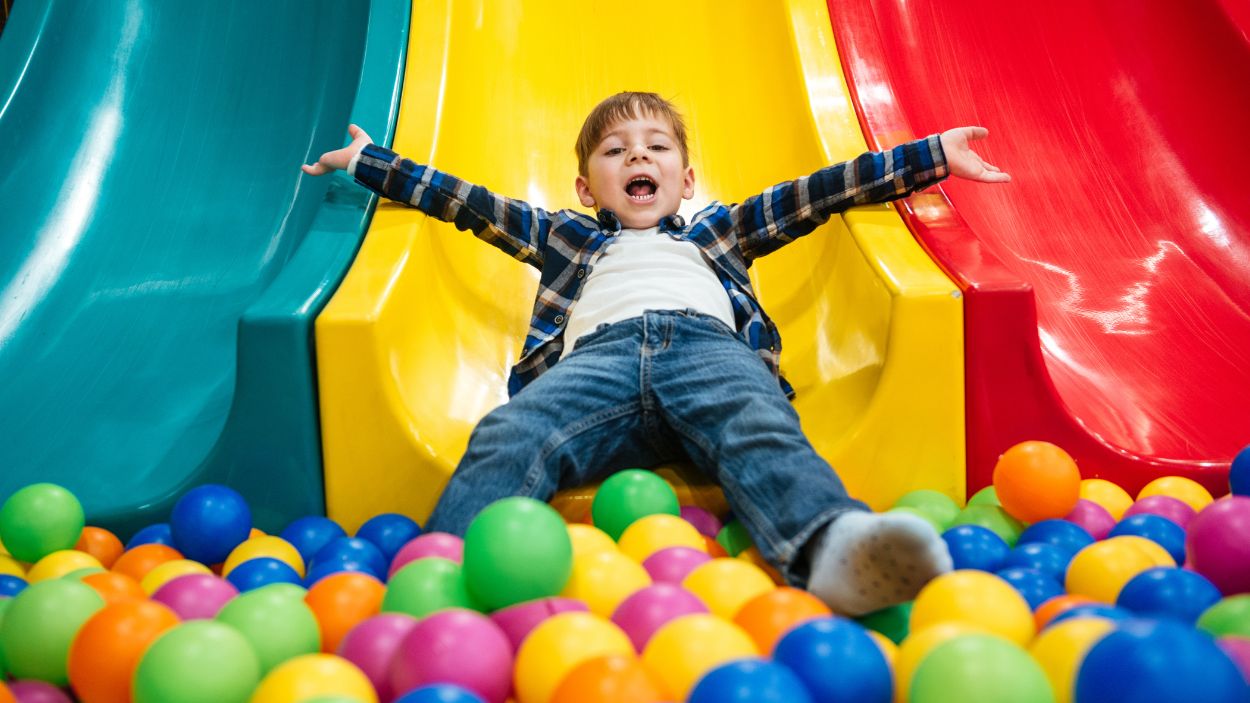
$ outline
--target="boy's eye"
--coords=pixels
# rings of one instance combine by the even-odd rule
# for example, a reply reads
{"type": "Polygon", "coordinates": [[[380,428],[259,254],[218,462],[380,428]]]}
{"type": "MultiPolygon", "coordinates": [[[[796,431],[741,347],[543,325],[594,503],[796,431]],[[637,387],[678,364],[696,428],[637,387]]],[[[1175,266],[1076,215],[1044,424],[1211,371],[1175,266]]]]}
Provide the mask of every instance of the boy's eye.
{"type": "Polygon", "coordinates": [[[656,151],[665,151],[669,149],[669,147],[665,145],[660,144],[650,145],[650,149],[656,151]]]}
{"type": "Polygon", "coordinates": [[[614,147],[607,149],[604,153],[608,156],[614,156],[620,154],[624,152],[624,147],[614,147]]]}

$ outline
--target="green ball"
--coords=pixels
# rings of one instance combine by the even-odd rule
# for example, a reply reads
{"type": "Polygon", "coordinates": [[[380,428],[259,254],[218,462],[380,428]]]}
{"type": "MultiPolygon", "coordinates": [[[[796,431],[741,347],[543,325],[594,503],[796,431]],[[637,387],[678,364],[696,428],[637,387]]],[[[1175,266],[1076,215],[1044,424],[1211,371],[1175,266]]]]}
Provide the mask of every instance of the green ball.
{"type": "MultiPolygon", "coordinates": [[[[6,680],[9,672],[3,646],[0,646],[0,681],[6,680]]],[[[2,631],[6,612],[12,602],[12,598],[0,598],[0,631],[2,631]]]]}
{"type": "Polygon", "coordinates": [[[887,511],[889,513],[901,513],[910,514],[921,519],[934,528],[935,532],[939,534],[945,531],[945,526],[936,518],[930,513],[920,508],[909,506],[898,506],[892,508],[887,511]]]}
{"type": "Polygon", "coordinates": [[[529,498],[515,497],[497,501],[486,507],[471,523],[464,537],[463,558],[463,573],[469,592],[477,603],[490,612],[519,603],[559,594],[568,580],[572,565],[572,547],[567,528],[561,516],[547,504],[529,498]]]}
{"type": "Polygon", "coordinates": [[[468,589],[461,565],[448,559],[437,557],[426,557],[407,564],[390,578],[380,611],[404,613],[419,619],[448,607],[481,610],[481,606],[474,600],[468,589]]]}
{"type": "Polygon", "coordinates": [[[1054,703],[1055,699],[1050,683],[1039,664],[1022,648],[1003,638],[986,634],[973,634],[956,637],[938,646],[922,659],[913,676],[910,689],[911,703],[944,703],[956,699],[963,703],[1000,703],[1005,700],[1014,703],[1054,703]]]}
{"type": "Polygon", "coordinates": [[[935,490],[921,489],[909,492],[898,499],[894,504],[893,508],[907,507],[912,508],[925,514],[940,532],[944,531],[959,514],[960,508],[952,498],[935,490]]]}
{"type": "Polygon", "coordinates": [[[143,655],[134,674],[134,703],[246,703],[262,677],[258,657],[242,633],[225,624],[208,620],[194,620],[179,625],[162,634],[143,655]]]}
{"type": "Polygon", "coordinates": [[[299,600],[303,600],[307,594],[307,589],[299,585],[291,583],[279,582],[281,583],[273,583],[254,590],[258,591],[267,590],[287,598],[291,598],[299,600]]]}
{"type": "Polygon", "coordinates": [[[999,506],[984,504],[970,505],[963,510],[952,523],[951,527],[967,524],[980,526],[990,530],[1003,539],[1009,547],[1014,546],[1025,528],[1024,524],[1007,513],[999,506]]]}
{"type": "Polygon", "coordinates": [[[70,579],[80,581],[86,577],[96,573],[103,573],[107,570],[101,567],[96,567],[85,567],[81,569],[75,570],[65,574],[60,578],[70,579]]]}
{"type": "Polygon", "coordinates": [[[1216,637],[1235,636],[1246,638],[1250,638],[1250,594],[1244,594],[1227,597],[1214,604],[1204,612],[1197,621],[1197,627],[1216,637]]]}
{"type": "Polygon", "coordinates": [[[716,540],[730,557],[734,557],[754,546],[751,538],[745,526],[739,521],[735,519],[724,525],[717,535],[716,540]]]}
{"type": "Polygon", "coordinates": [[[909,635],[910,618],[913,602],[909,601],[872,612],[856,618],[860,624],[885,636],[896,644],[900,644],[909,635]]]}
{"type": "Polygon", "coordinates": [[[291,584],[273,584],[240,595],[230,600],[217,614],[216,620],[234,628],[248,641],[256,655],[262,675],[284,662],[297,656],[320,652],[321,644],[320,630],[316,617],[300,595],[294,595],[287,589],[274,588],[274,586],[291,584]]]}
{"type": "Polygon", "coordinates": [[[676,516],[680,514],[680,506],[675,491],[663,478],[650,471],[641,469],[628,469],[617,473],[605,480],[595,494],[591,509],[594,526],[608,534],[614,541],[619,539],[629,525],[637,520],[652,514],[667,514],[676,516]]]}
{"type": "Polygon", "coordinates": [[[51,579],[29,585],[12,599],[0,628],[0,645],[9,670],[15,677],[37,679],[58,686],[67,685],[67,661],[70,645],[83,623],[104,606],[104,600],[94,589],[76,580],[51,579]]]}
{"type": "Polygon", "coordinates": [[[991,485],[984,488],[973,495],[967,502],[967,506],[978,505],[986,505],[1001,506],[1001,502],[998,497],[995,487],[991,485]]]}
{"type": "Polygon", "coordinates": [[[84,526],[83,508],[77,498],[63,487],[49,483],[40,483],[24,487],[9,497],[0,508],[0,538],[12,556],[21,561],[33,563],[55,551],[73,548],[80,536],[84,526]]]}

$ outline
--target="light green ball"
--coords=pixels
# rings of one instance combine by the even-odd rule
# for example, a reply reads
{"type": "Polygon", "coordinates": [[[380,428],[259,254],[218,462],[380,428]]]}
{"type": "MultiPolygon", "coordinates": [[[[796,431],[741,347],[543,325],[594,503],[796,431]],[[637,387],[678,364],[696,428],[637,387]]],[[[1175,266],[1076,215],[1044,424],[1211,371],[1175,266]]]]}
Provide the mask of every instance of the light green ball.
{"type": "Polygon", "coordinates": [[[911,703],[945,703],[957,699],[962,703],[1054,703],[1055,699],[1050,683],[1039,664],[1021,647],[1003,638],[986,634],[972,634],[957,637],[938,646],[922,659],[912,678],[910,692],[911,703]]]}
{"type": "Polygon", "coordinates": [[[943,524],[936,519],[933,515],[920,508],[909,506],[898,506],[892,508],[887,511],[889,513],[903,513],[912,515],[919,518],[928,524],[939,534],[943,533],[945,528],[943,524]]]}
{"type": "Polygon", "coordinates": [[[1010,546],[1014,546],[1025,528],[1024,524],[1008,514],[1005,510],[998,506],[986,504],[970,504],[954,520],[950,527],[967,524],[980,526],[990,530],[999,536],[1010,546]]]}
{"type": "Polygon", "coordinates": [[[134,675],[134,703],[246,703],[261,680],[260,665],[256,654],[243,634],[226,624],[207,620],[194,620],[179,625],[166,632],[153,642],[140,661],[134,675]]]}
{"type": "Polygon", "coordinates": [[[940,533],[953,523],[961,509],[952,498],[938,491],[926,489],[920,489],[909,492],[898,499],[894,504],[893,508],[907,507],[912,508],[926,515],[940,533]]]}
{"type": "Polygon", "coordinates": [[[978,505],[986,505],[1001,506],[1001,502],[997,495],[996,488],[992,485],[984,488],[973,495],[967,502],[967,506],[978,505]]]}
{"type": "Polygon", "coordinates": [[[617,473],[605,480],[595,494],[591,509],[594,526],[602,530],[614,540],[618,539],[633,522],[652,514],[667,514],[676,516],[680,515],[680,505],[675,491],[663,478],[650,471],[641,469],[628,469],[617,473]]]}
{"type": "Polygon", "coordinates": [[[403,613],[420,618],[448,608],[481,609],[468,590],[461,565],[448,559],[437,557],[427,557],[408,563],[390,578],[380,611],[403,613]]]}
{"type": "Polygon", "coordinates": [[[53,552],[73,548],[80,536],[85,522],[83,508],[77,498],[63,487],[49,483],[40,483],[24,487],[9,497],[0,508],[0,538],[10,553],[18,560],[33,563],[53,552]]]}
{"type": "Polygon", "coordinates": [[[12,599],[0,628],[0,648],[10,672],[17,678],[36,679],[62,687],[68,683],[67,664],[69,649],[74,637],[85,621],[104,606],[104,599],[91,587],[73,579],[51,579],[29,585],[12,599]]]}
{"type": "Polygon", "coordinates": [[[568,581],[572,566],[572,546],[566,525],[560,515],[547,504],[526,497],[515,497],[497,501],[486,507],[471,523],[465,534],[463,552],[463,573],[469,592],[475,601],[489,612],[523,602],[558,595],[568,581]]]}
{"type": "Polygon", "coordinates": [[[1204,611],[1197,621],[1197,627],[1216,637],[1233,636],[1250,638],[1250,594],[1242,594],[1224,598],[1204,611]]]}
{"type": "Polygon", "coordinates": [[[263,675],[285,661],[300,655],[319,653],[321,646],[320,628],[315,616],[301,596],[295,596],[286,589],[278,589],[273,586],[290,584],[274,584],[239,595],[225,604],[216,616],[216,620],[233,627],[246,638],[256,655],[263,675]]]}

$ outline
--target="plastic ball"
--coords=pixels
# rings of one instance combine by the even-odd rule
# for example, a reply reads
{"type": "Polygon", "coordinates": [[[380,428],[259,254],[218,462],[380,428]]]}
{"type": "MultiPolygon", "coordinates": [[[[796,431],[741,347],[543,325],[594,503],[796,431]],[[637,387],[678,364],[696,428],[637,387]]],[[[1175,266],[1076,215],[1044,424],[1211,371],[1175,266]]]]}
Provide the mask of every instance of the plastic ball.
{"type": "Polygon", "coordinates": [[[1004,560],[1000,569],[1006,569],[1016,567],[1034,569],[1062,583],[1065,577],[1067,568],[1076,552],[1072,551],[1047,543],[1033,542],[1017,545],[1004,560]]]}
{"type": "Polygon", "coordinates": [[[388,572],[388,579],[409,563],[428,557],[440,557],[459,564],[463,564],[463,540],[457,536],[441,532],[433,532],[420,535],[407,543],[396,553],[390,564],[388,572]]]}
{"type": "Polygon", "coordinates": [[[746,603],[759,595],[774,590],[776,586],[770,577],[758,567],[739,559],[719,558],[695,568],[682,582],[683,587],[700,598],[712,613],[726,620],[732,620],[746,603]]]}
{"type": "Polygon", "coordinates": [[[1079,618],[1060,623],[1040,633],[1029,646],[1029,653],[1040,666],[1049,681],[1057,703],[1072,703],[1076,674],[1085,655],[1094,644],[1114,629],[1114,622],[1100,618],[1079,618]]]}
{"type": "Polygon", "coordinates": [[[308,516],[293,521],[285,528],[281,532],[279,536],[297,549],[306,565],[310,563],[317,553],[335,539],[346,537],[346,532],[334,521],[328,518],[319,516],[308,516]]]}
{"type": "Polygon", "coordinates": [[[667,623],[681,616],[698,613],[707,613],[708,609],[698,597],[678,585],[661,583],[642,588],[623,600],[611,615],[611,620],[623,630],[640,653],[653,634],[667,623]]]}
{"type": "Polygon", "coordinates": [[[169,582],[182,576],[193,574],[211,575],[211,570],[206,566],[198,562],[186,559],[177,559],[158,564],[145,575],[140,581],[141,586],[146,593],[150,595],[169,582]]]}
{"type": "Polygon", "coordinates": [[[344,568],[340,570],[361,571],[372,575],[380,580],[384,578],[388,570],[388,562],[379,549],[369,541],[358,538],[341,537],[331,541],[315,554],[310,564],[309,578],[315,570],[326,565],[337,565],[344,568]]]}
{"type": "Polygon", "coordinates": [[[706,552],[696,549],[685,547],[671,547],[656,552],[643,561],[642,565],[654,582],[663,582],[679,584],[696,568],[712,560],[706,552]]]}
{"type": "Polygon", "coordinates": [[[295,547],[285,540],[279,537],[269,536],[263,536],[249,539],[235,548],[227,558],[222,568],[221,576],[228,578],[232,571],[244,562],[254,559],[265,557],[279,560],[289,566],[301,579],[305,574],[305,564],[303,558],[295,547]]]}
{"type": "Polygon", "coordinates": [[[292,659],[278,666],[266,675],[250,698],[248,703],[304,703],[316,697],[334,695],[347,697],[360,703],[377,703],[378,699],[370,682],[354,664],[340,657],[327,654],[307,654],[292,659]]]}
{"type": "Polygon", "coordinates": [[[134,672],[143,654],[156,638],[179,623],[179,618],[171,609],[157,602],[143,601],[128,601],[107,605],[87,619],[74,638],[69,651],[67,663],[68,679],[79,699],[86,703],[126,703],[132,699],[132,681],[134,672]]]}
{"type": "Polygon", "coordinates": [[[704,537],[690,524],[678,517],[666,514],[656,514],[643,517],[635,521],[623,532],[618,541],[619,550],[635,561],[640,563],[656,552],[669,547],[684,547],[696,549],[704,549],[704,537]]]}
{"type": "Polygon", "coordinates": [[[1114,603],[1124,585],[1136,575],[1155,566],[1154,559],[1137,545],[1121,537],[1096,543],[1085,548],[1074,557],[1069,567],[1065,583],[1067,591],[1072,594],[1087,596],[1103,603],[1114,603]]]}
{"type": "Polygon", "coordinates": [[[1238,452],[1231,463],[1229,474],[1230,490],[1233,495],[1250,496],[1250,445],[1238,452]]]}
{"type": "Polygon", "coordinates": [[[372,517],[357,530],[356,537],[364,539],[375,545],[380,551],[388,564],[403,546],[423,533],[420,526],[409,517],[395,513],[384,513],[372,517]]]}
{"type": "Polygon", "coordinates": [[[768,576],[775,586],[782,586],[786,583],[784,578],[776,567],[764,557],[756,545],[742,552],[734,558],[745,561],[757,567],[768,576]]]}
{"type": "Polygon", "coordinates": [[[1250,683],[1250,639],[1238,637],[1224,637],[1217,639],[1217,644],[1239,669],[1245,679],[1250,683]]]}
{"type": "Polygon", "coordinates": [[[1177,565],[1185,562],[1185,545],[1186,531],[1170,520],[1154,515],[1144,514],[1127,517],[1119,523],[1109,532],[1108,537],[1133,536],[1146,538],[1162,546],[1177,565]]]}
{"type": "Polygon", "coordinates": [[[592,503],[591,512],[594,525],[602,530],[615,540],[619,540],[627,527],[640,518],[655,514],[680,515],[680,507],[675,491],[664,479],[650,471],[638,469],[631,469],[616,473],[605,480],[596,492],[592,503]]]}
{"type": "Polygon", "coordinates": [[[147,596],[139,583],[132,578],[122,573],[108,571],[97,573],[89,574],[81,579],[82,583],[92,588],[109,604],[131,600],[146,600],[147,596]]]}
{"type": "Polygon", "coordinates": [[[1083,528],[1095,541],[1104,539],[1117,522],[1106,509],[1094,502],[1082,499],[1078,501],[1074,509],[1067,515],[1063,519],[1083,528]]]}
{"type": "Polygon", "coordinates": [[[518,703],[549,703],[561,681],[576,667],[583,662],[597,657],[615,654],[632,656],[634,651],[629,639],[617,626],[603,618],[589,613],[570,612],[553,616],[536,627],[524,641],[517,653],[515,664],[515,693],[518,703]]]}
{"type": "Polygon", "coordinates": [[[1001,507],[1001,502],[993,485],[982,487],[967,500],[966,506],[981,505],[988,505],[1001,507]]]}
{"type": "Polygon", "coordinates": [[[856,621],[864,627],[885,637],[896,645],[902,642],[908,635],[910,631],[910,615],[914,601],[909,601],[881,609],[855,618],[856,621]]]}
{"type": "Polygon", "coordinates": [[[125,545],[125,549],[129,550],[145,544],[160,544],[173,547],[173,538],[169,523],[159,523],[146,526],[135,533],[125,545]]]}
{"type": "Polygon", "coordinates": [[[1196,626],[1214,636],[1237,636],[1250,639],[1250,595],[1236,595],[1223,599],[1206,610],[1199,618],[1196,626]]]}
{"type": "Polygon", "coordinates": [[[1039,441],[1027,441],[1013,446],[1000,456],[993,470],[993,483],[1002,506],[1010,515],[1027,523],[1063,517],[1072,511],[1081,495],[1081,477],[1075,462],[1064,450],[1051,443],[1039,441]]]}
{"type": "Polygon", "coordinates": [[[1010,515],[1000,506],[985,504],[970,504],[955,518],[951,525],[952,528],[962,525],[976,525],[990,530],[999,536],[1010,547],[1015,545],[1024,529],[1024,524],[1010,515]]]}
{"type": "Polygon", "coordinates": [[[94,556],[77,550],[60,550],[46,555],[30,568],[26,575],[26,579],[32,583],[54,578],[59,578],[82,569],[93,568],[102,570],[103,566],[94,556]]]}
{"type": "Polygon", "coordinates": [[[1098,604],[1099,602],[1086,596],[1078,595],[1063,594],[1054,597],[1046,601],[1035,609],[1034,616],[1036,628],[1039,632],[1048,626],[1054,618],[1066,611],[1080,606],[1098,604]]]}
{"type": "Polygon", "coordinates": [[[12,681],[8,686],[8,693],[18,703],[72,703],[72,699],[59,688],[45,682],[34,680],[12,681]]]}
{"type": "Polygon", "coordinates": [[[946,529],[947,525],[939,521],[932,515],[918,508],[907,506],[899,506],[888,509],[886,512],[892,514],[908,514],[916,517],[922,520],[926,523],[936,532],[940,533],[946,529]]]}
{"type": "Polygon", "coordinates": [[[284,585],[272,585],[242,594],[225,604],[216,617],[217,621],[233,627],[247,640],[256,656],[262,674],[270,671],[281,663],[299,656],[321,652],[321,631],[314,612],[306,603],[298,590],[290,590],[284,585]]]}
{"type": "Polygon", "coordinates": [[[678,618],[670,622],[654,634],[643,652],[643,661],[658,675],[669,695],[679,700],[686,700],[694,686],[704,674],[722,664],[737,659],[759,656],[751,638],[736,625],[714,615],[694,614],[678,618]]]}
{"type": "Polygon", "coordinates": [[[1195,623],[1201,614],[1221,599],[1220,590],[1202,575],[1184,569],[1161,567],[1147,570],[1137,575],[1124,586],[1117,599],[1117,605],[1142,616],[1172,618],[1191,625],[1195,623]]]}
{"type": "Polygon", "coordinates": [[[1034,610],[1051,598],[1064,594],[1064,585],[1052,575],[1033,568],[1017,567],[1012,567],[996,571],[997,576],[1005,581],[1015,589],[1025,600],[1030,609],[1034,610]]]}
{"type": "Polygon", "coordinates": [[[609,617],[626,598],[652,584],[650,577],[642,566],[619,551],[600,551],[577,557],[573,562],[571,573],[561,595],[567,598],[577,599],[586,603],[591,611],[603,617],[609,617]]]}
{"type": "Polygon", "coordinates": [[[952,498],[943,493],[928,489],[912,490],[903,495],[894,503],[893,508],[907,507],[915,510],[924,515],[928,520],[934,524],[939,532],[948,528],[960,512],[960,508],[952,498]]]}
{"type": "Polygon", "coordinates": [[[178,625],[159,636],[142,656],[134,674],[134,703],[208,703],[212,701],[246,701],[260,679],[260,671],[255,655],[242,635],[230,627],[216,622],[199,620],[178,625]]]}
{"type": "Polygon", "coordinates": [[[1036,631],[1031,610],[1022,596],[1004,580],[994,575],[976,571],[962,570],[941,575],[928,583],[921,591],[913,604],[910,627],[912,632],[946,621],[962,622],[1002,636],[1021,645],[1027,644],[1036,631]]]}
{"type": "Polygon", "coordinates": [[[0,598],[10,598],[23,590],[28,586],[28,582],[24,579],[20,577],[6,574],[0,574],[0,598]]]}
{"type": "Polygon", "coordinates": [[[1146,514],[1155,515],[1170,520],[1183,528],[1187,528],[1189,523],[1196,513],[1192,507],[1178,499],[1162,495],[1156,495],[1147,497],[1135,502],[1124,514],[1124,518],[1146,514]]]}
{"type": "Polygon", "coordinates": [[[1050,625],[1055,626],[1071,620],[1097,618],[1112,622],[1127,621],[1134,617],[1132,613],[1126,609],[1116,606],[1098,603],[1075,606],[1057,614],[1052,618],[1050,625]]]}
{"type": "Polygon", "coordinates": [[[559,594],[568,580],[572,567],[572,547],[565,524],[559,514],[547,504],[528,498],[516,497],[496,501],[482,510],[469,526],[464,539],[464,574],[470,592],[478,603],[489,611],[522,602],[559,594]]]}
{"type": "Polygon", "coordinates": [[[238,591],[234,585],[211,574],[187,574],[173,579],[158,588],[152,595],[152,601],[160,603],[170,608],[181,620],[208,619],[214,618],[225,604],[238,595],[238,591]]]}
{"type": "Polygon", "coordinates": [[[1075,699],[1083,703],[1097,703],[1103,701],[1150,701],[1154,703],[1179,703],[1193,701],[1208,703],[1229,703],[1248,700],[1250,688],[1236,667],[1209,636],[1179,623],[1167,620],[1122,622],[1113,632],[1106,635],[1089,650],[1077,675],[1075,699]]]}
{"type": "Polygon", "coordinates": [[[666,702],[662,684],[654,673],[640,660],[632,656],[616,654],[593,658],[583,662],[577,666],[561,681],[551,699],[551,703],[654,703],[666,702]]]}
{"type": "Polygon", "coordinates": [[[396,693],[390,683],[389,667],[404,640],[416,625],[417,620],[411,616],[395,613],[385,613],[362,621],[349,632],[340,644],[337,653],[357,666],[368,679],[382,701],[392,701],[396,693]]]}
{"type": "Polygon", "coordinates": [[[812,699],[796,676],[787,667],[768,661],[757,659],[742,659],[724,664],[707,673],[695,686],[688,699],[690,703],[809,703],[812,699]]]}
{"type": "Polygon", "coordinates": [[[1137,495],[1138,500],[1154,495],[1163,495],[1176,498],[1186,503],[1196,511],[1200,512],[1214,501],[1213,497],[1208,490],[1194,480],[1178,476],[1165,476],[1149,482],[1137,495]]]}
{"type": "Polygon", "coordinates": [[[434,683],[451,683],[472,691],[488,703],[503,703],[511,690],[512,647],[505,634],[487,617],[477,612],[460,609],[450,609],[424,618],[415,625],[400,645],[389,666],[389,679],[392,689],[402,693],[421,686],[434,683]]]}
{"type": "Polygon", "coordinates": [[[249,537],[252,525],[251,511],[243,497],[237,491],[222,485],[208,484],[191,489],[176,502],[172,511],[170,523],[174,546],[188,558],[207,564],[214,564],[224,561],[233,549],[249,537]]]}
{"type": "Polygon", "coordinates": [[[243,562],[230,571],[226,578],[231,583],[242,593],[275,583],[286,583],[298,585],[303,583],[301,576],[294,568],[284,561],[270,557],[258,557],[243,562]]]}
{"type": "Polygon", "coordinates": [[[69,649],[74,636],[85,621],[104,606],[103,600],[96,591],[77,581],[65,579],[54,579],[32,584],[13,598],[0,623],[0,649],[9,671],[17,678],[31,678],[62,686],[68,682],[66,667],[69,649]]]}
{"type": "Polygon", "coordinates": [[[162,544],[152,543],[137,546],[126,551],[118,558],[111,571],[124,574],[141,583],[144,578],[155,568],[161,564],[172,561],[183,559],[183,555],[172,547],[162,544]]]}
{"type": "Polygon", "coordinates": [[[1010,550],[1005,541],[996,533],[980,525],[958,525],[945,531],[942,535],[952,559],[954,569],[973,569],[985,571],[995,571],[999,569],[1010,550]]]}
{"type": "Polygon", "coordinates": [[[964,622],[946,621],[917,630],[900,644],[894,663],[895,700],[899,703],[907,703],[914,674],[922,661],[938,646],[948,641],[967,634],[986,634],[982,628],[964,622]]]}
{"type": "Polygon", "coordinates": [[[9,575],[21,577],[24,579],[26,572],[25,566],[10,556],[6,555],[0,554],[0,575],[9,575]]]}
{"type": "Polygon", "coordinates": [[[1024,544],[1037,543],[1047,543],[1073,555],[1095,541],[1088,531],[1076,524],[1062,519],[1040,521],[1028,526],[1020,536],[1017,546],[1024,544]]]}
{"type": "Polygon", "coordinates": [[[461,565],[439,557],[430,557],[410,563],[398,572],[389,584],[381,606],[383,612],[397,612],[420,618],[447,608],[481,609],[468,590],[461,565]]]}
{"type": "Polygon", "coordinates": [[[109,530],[100,527],[86,526],[82,531],[73,549],[89,554],[97,559],[104,568],[110,568],[124,550],[121,540],[109,530]]]}
{"type": "Polygon", "coordinates": [[[328,576],[311,587],[304,599],[316,618],[321,630],[322,652],[329,653],[336,651],[343,637],[360,622],[379,613],[387,589],[379,580],[366,574],[353,572],[344,572],[328,576]]]}
{"type": "Polygon", "coordinates": [[[717,535],[715,540],[725,551],[728,556],[734,557],[753,546],[753,542],[744,524],[737,520],[731,520],[724,525],[722,529],[717,535]]]}
{"type": "Polygon", "coordinates": [[[854,701],[862,703],[890,703],[893,690],[892,671],[885,655],[866,630],[853,622],[841,618],[827,617],[805,622],[792,629],[777,642],[773,655],[776,661],[794,672],[815,701],[854,701]]]}
{"type": "Polygon", "coordinates": [[[55,551],[72,549],[79,538],[84,527],[84,516],[81,504],[71,492],[60,486],[49,483],[39,483],[24,487],[13,494],[0,507],[0,536],[10,554],[18,560],[34,563],[55,551]]]}
{"type": "Polygon", "coordinates": [[[1192,568],[1207,577],[1226,595],[1250,592],[1250,540],[1245,537],[1250,534],[1250,497],[1233,496],[1214,503],[1199,512],[1190,523],[1186,544],[1192,568]]]}
{"type": "Polygon", "coordinates": [[[1054,699],[1050,684],[1041,667],[1018,644],[990,634],[970,634],[957,637],[936,647],[917,667],[911,683],[910,700],[914,703],[944,703],[950,700],[953,692],[958,692],[958,699],[964,703],[996,703],[1009,700],[1015,703],[1052,703],[1054,699]]]}
{"type": "Polygon", "coordinates": [[[485,703],[480,697],[458,686],[447,684],[435,684],[414,690],[395,700],[395,703],[485,703]]]}
{"type": "Polygon", "coordinates": [[[788,587],[782,587],[761,594],[746,602],[738,611],[733,621],[752,637],[761,654],[771,655],[776,645],[785,634],[796,627],[808,621],[830,617],[832,614],[828,606],[816,597],[805,591],[788,587]]]}
{"type": "Polygon", "coordinates": [[[723,527],[723,522],[711,512],[701,507],[689,505],[680,507],[679,517],[692,525],[703,535],[714,539],[723,527]]]}
{"type": "Polygon", "coordinates": [[[567,612],[591,612],[585,602],[575,599],[554,597],[529,601],[496,611],[489,616],[508,637],[515,651],[519,651],[522,642],[534,628],[552,616],[567,612]]]}
{"type": "Polygon", "coordinates": [[[1123,518],[1126,511],[1133,503],[1133,499],[1128,492],[1118,485],[1103,479],[1092,478],[1081,481],[1079,497],[1100,504],[1117,521],[1123,518]]]}

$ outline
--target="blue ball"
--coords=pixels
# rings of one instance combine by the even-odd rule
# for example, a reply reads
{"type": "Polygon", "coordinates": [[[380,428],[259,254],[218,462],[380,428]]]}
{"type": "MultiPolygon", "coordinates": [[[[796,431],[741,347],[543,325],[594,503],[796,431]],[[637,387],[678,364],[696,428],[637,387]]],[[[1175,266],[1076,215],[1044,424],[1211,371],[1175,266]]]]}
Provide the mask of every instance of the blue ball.
{"type": "Polygon", "coordinates": [[[388,562],[379,549],[370,542],[360,538],[341,537],[333,540],[314,555],[312,562],[314,566],[326,563],[357,563],[363,566],[365,570],[380,578],[384,577],[387,573],[388,562]]]}
{"type": "Polygon", "coordinates": [[[248,538],[252,525],[251,512],[245,500],[237,491],[222,485],[208,484],[193,489],[180,498],[173,508],[170,524],[174,547],[186,557],[207,565],[212,565],[224,561],[233,549],[248,538]]]}
{"type": "Polygon", "coordinates": [[[296,570],[288,564],[280,560],[269,557],[258,557],[243,562],[230,571],[226,578],[240,593],[250,591],[268,585],[276,583],[288,583],[302,586],[303,580],[296,570]]]}
{"type": "Polygon", "coordinates": [[[1053,617],[1046,627],[1050,627],[1066,620],[1084,617],[1098,617],[1117,622],[1127,621],[1133,619],[1133,614],[1126,609],[1106,604],[1091,604],[1077,606],[1064,611],[1053,617]]]}
{"type": "Polygon", "coordinates": [[[1054,597],[1065,593],[1065,587],[1051,575],[1036,569],[1021,567],[1012,567],[997,571],[996,575],[1006,581],[1019,592],[1028,604],[1031,610],[1035,610],[1042,604],[1054,597]]]}
{"type": "Polygon", "coordinates": [[[1068,566],[1075,554],[1055,545],[1044,542],[1031,542],[1017,545],[1007,556],[1002,563],[1001,569],[1017,567],[1037,570],[1062,583],[1065,579],[1068,566]]]}
{"type": "Polygon", "coordinates": [[[0,574],[0,598],[15,596],[27,587],[28,583],[25,579],[14,575],[6,574],[0,574]]]}
{"type": "Polygon", "coordinates": [[[173,547],[173,540],[170,523],[158,523],[144,527],[132,536],[125,546],[126,550],[145,544],[161,544],[173,547]]]}
{"type": "Polygon", "coordinates": [[[1030,543],[1047,543],[1074,554],[1095,541],[1088,531],[1073,522],[1060,519],[1051,519],[1034,523],[1024,530],[1017,542],[1017,546],[1030,543]]]}
{"type": "Polygon", "coordinates": [[[1171,520],[1152,514],[1138,514],[1123,519],[1109,532],[1108,538],[1127,535],[1143,537],[1159,544],[1170,554],[1176,564],[1181,565],[1185,560],[1185,545],[1186,531],[1171,520]]]}
{"type": "Polygon", "coordinates": [[[998,570],[1011,549],[1004,540],[991,530],[977,525],[958,525],[947,530],[941,535],[952,558],[954,569],[973,569],[991,572],[998,570]]]}
{"type": "Polygon", "coordinates": [[[362,562],[351,560],[335,561],[331,560],[313,564],[307,571],[303,584],[305,588],[309,588],[322,579],[333,574],[343,572],[353,572],[366,574],[380,581],[385,581],[384,577],[372,570],[362,562]]]}
{"type": "Polygon", "coordinates": [[[332,541],[341,537],[347,537],[344,529],[331,519],[319,516],[309,516],[297,519],[291,523],[280,533],[280,537],[294,546],[301,555],[305,564],[309,564],[317,553],[332,541]]]}
{"type": "Polygon", "coordinates": [[[1250,446],[1246,446],[1236,455],[1231,464],[1229,476],[1231,493],[1240,496],[1250,496],[1250,446]]]}
{"type": "Polygon", "coordinates": [[[1121,624],[1092,647],[1083,660],[1077,675],[1074,700],[1078,703],[1096,703],[1130,701],[1150,701],[1154,703],[1232,703],[1250,701],[1250,687],[1235,665],[1209,635],[1174,621],[1164,620],[1133,620],[1121,624]]]}
{"type": "Polygon", "coordinates": [[[891,668],[880,648],[863,627],[853,621],[832,617],[811,620],[794,628],[779,641],[773,652],[773,659],[796,674],[814,701],[856,701],[860,703],[891,703],[893,696],[893,677],[891,668]]]}
{"type": "Polygon", "coordinates": [[[386,513],[375,516],[364,523],[356,533],[356,537],[369,541],[379,549],[388,565],[400,549],[409,542],[422,534],[420,526],[409,517],[394,513],[386,513]]]}
{"type": "Polygon", "coordinates": [[[718,666],[703,676],[694,687],[688,699],[688,703],[811,703],[811,697],[793,672],[781,664],[758,659],[741,659],[718,666]]]}
{"type": "Polygon", "coordinates": [[[415,689],[396,699],[393,703],[485,703],[482,698],[471,692],[458,686],[447,684],[434,684],[415,689]]]}
{"type": "Polygon", "coordinates": [[[1222,598],[1220,590],[1203,575],[1180,568],[1160,567],[1147,570],[1133,577],[1122,589],[1117,599],[1117,605],[1142,616],[1175,619],[1192,626],[1203,612],[1222,598]]]}

